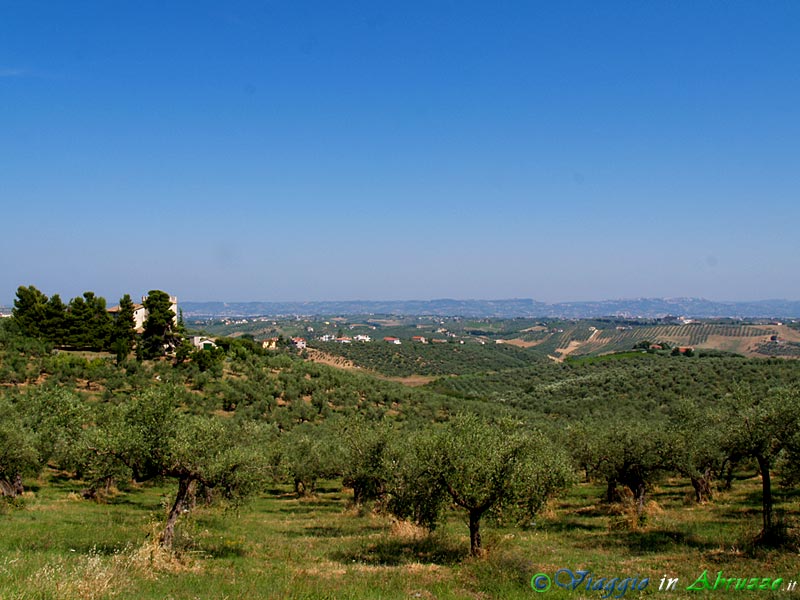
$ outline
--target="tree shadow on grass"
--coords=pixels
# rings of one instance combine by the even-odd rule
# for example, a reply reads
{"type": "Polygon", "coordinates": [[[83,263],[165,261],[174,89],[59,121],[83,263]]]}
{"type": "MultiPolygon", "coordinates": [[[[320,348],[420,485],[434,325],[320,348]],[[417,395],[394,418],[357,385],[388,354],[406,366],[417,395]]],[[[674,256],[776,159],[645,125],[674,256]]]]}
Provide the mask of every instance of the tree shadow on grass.
{"type": "MultiPolygon", "coordinates": [[[[297,499],[297,493],[289,486],[282,486],[280,487],[271,487],[263,490],[264,494],[271,497],[297,499]]],[[[340,494],[342,491],[341,487],[335,487],[323,485],[317,485],[314,490],[315,495],[324,494],[340,494]]]]}
{"type": "Polygon", "coordinates": [[[743,519],[751,518],[754,519],[761,516],[761,508],[741,508],[731,507],[726,509],[717,511],[717,514],[729,523],[734,522],[739,522],[743,519]]]}
{"type": "Polygon", "coordinates": [[[342,506],[337,502],[323,503],[325,502],[306,502],[308,503],[297,504],[289,506],[282,506],[271,512],[302,515],[316,512],[335,513],[341,512],[342,506]]]}
{"type": "Polygon", "coordinates": [[[608,505],[604,504],[592,504],[592,505],[581,507],[574,510],[574,513],[583,517],[604,517],[608,516],[608,505]]]}
{"type": "MultiPolygon", "coordinates": [[[[112,506],[121,506],[144,511],[151,511],[158,510],[162,507],[160,502],[153,501],[149,503],[138,501],[130,496],[126,493],[111,497],[104,500],[100,503],[112,506]]],[[[87,500],[87,502],[92,502],[92,500],[87,500]]]]}
{"type": "Polygon", "coordinates": [[[246,556],[247,552],[243,546],[234,542],[221,541],[217,543],[211,543],[207,542],[196,545],[191,545],[190,549],[199,553],[208,558],[234,558],[246,556]]]}
{"type": "Polygon", "coordinates": [[[281,532],[283,536],[295,538],[313,537],[320,538],[340,538],[373,533],[382,531],[386,528],[380,525],[370,525],[358,524],[358,527],[353,527],[321,526],[321,525],[305,527],[299,530],[292,530],[281,532]]]}
{"type": "MultiPolygon", "coordinates": [[[[760,490],[752,490],[747,492],[738,503],[760,509],[762,505],[762,491],[760,490]]],[[[773,489],[773,498],[777,501],[781,495],[777,490],[773,489]]]]}
{"type": "MultiPolygon", "coordinates": [[[[772,493],[773,497],[773,505],[776,510],[782,510],[791,513],[791,503],[800,497],[800,488],[796,489],[790,489],[779,487],[773,489],[772,493]]],[[[754,490],[747,493],[738,504],[747,507],[730,511],[741,514],[761,514],[762,508],[762,492],[759,490],[754,490]]]]}
{"type": "Polygon", "coordinates": [[[340,498],[336,497],[322,496],[319,488],[315,493],[304,496],[299,496],[295,493],[288,493],[280,494],[275,500],[272,506],[266,508],[266,512],[293,513],[303,514],[315,511],[334,511],[338,512],[342,510],[343,504],[340,498]]]}
{"type": "Polygon", "coordinates": [[[548,532],[564,532],[589,531],[596,531],[605,530],[604,524],[594,523],[588,523],[575,519],[567,519],[569,518],[551,522],[543,523],[542,522],[541,529],[548,532]]]}
{"type": "Polygon", "coordinates": [[[50,472],[48,476],[50,482],[57,484],[76,484],[76,479],[71,474],[64,472],[50,472]]]}
{"type": "Polygon", "coordinates": [[[463,544],[456,544],[440,536],[432,535],[419,538],[405,539],[387,537],[356,548],[343,550],[335,552],[330,555],[332,559],[347,564],[358,563],[379,566],[396,566],[413,563],[418,563],[444,565],[454,565],[465,559],[468,555],[468,548],[463,544]]]}
{"type": "Polygon", "coordinates": [[[338,494],[342,492],[342,488],[340,487],[327,486],[317,485],[315,491],[318,494],[338,494]]]}
{"type": "Polygon", "coordinates": [[[786,488],[780,487],[779,495],[788,500],[792,499],[796,499],[800,498],[800,488],[786,488]]]}
{"type": "Polygon", "coordinates": [[[686,547],[704,550],[715,548],[716,544],[710,541],[703,540],[692,534],[687,534],[679,531],[660,529],[655,530],[622,532],[609,535],[607,543],[603,540],[595,540],[595,544],[619,547],[620,546],[627,547],[630,551],[638,554],[662,552],[674,548],[686,547]]]}

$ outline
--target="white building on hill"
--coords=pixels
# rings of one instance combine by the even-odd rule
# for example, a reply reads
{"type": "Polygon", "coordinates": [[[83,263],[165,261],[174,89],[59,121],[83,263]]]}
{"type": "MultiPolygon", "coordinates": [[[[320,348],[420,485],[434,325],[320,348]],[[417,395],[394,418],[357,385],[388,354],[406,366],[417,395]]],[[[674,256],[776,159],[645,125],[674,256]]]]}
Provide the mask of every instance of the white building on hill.
{"type": "MultiPolygon", "coordinates": [[[[143,306],[148,296],[142,296],[142,304],[133,304],[133,312],[134,328],[137,333],[141,333],[144,328],[144,324],[148,315],[148,310],[143,306]]],[[[170,305],[170,309],[173,313],[173,323],[176,327],[178,324],[178,301],[176,296],[169,296],[170,305]]],[[[107,309],[109,313],[113,316],[112,317],[116,318],[120,309],[119,305],[107,309]]]]}

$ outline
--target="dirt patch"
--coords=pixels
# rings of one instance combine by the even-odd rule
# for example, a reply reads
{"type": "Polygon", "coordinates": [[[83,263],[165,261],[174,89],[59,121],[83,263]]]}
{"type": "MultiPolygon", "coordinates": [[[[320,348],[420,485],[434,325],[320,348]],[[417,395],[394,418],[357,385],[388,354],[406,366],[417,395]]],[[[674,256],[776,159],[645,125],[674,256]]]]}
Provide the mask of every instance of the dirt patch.
{"type": "Polygon", "coordinates": [[[529,348],[538,345],[544,341],[544,339],[541,340],[527,341],[520,339],[510,339],[506,340],[498,340],[498,343],[506,344],[522,348],[529,348]]]}
{"type": "Polygon", "coordinates": [[[581,347],[585,342],[578,341],[574,341],[569,342],[568,346],[564,348],[557,348],[556,351],[560,356],[560,360],[562,360],[581,347]]]}
{"type": "Polygon", "coordinates": [[[735,337],[715,335],[710,335],[704,343],[697,346],[700,348],[714,349],[742,354],[748,356],[759,356],[756,352],[758,346],[769,341],[770,336],[750,337],[735,337]]]}
{"type": "Polygon", "coordinates": [[[598,329],[593,332],[586,341],[575,341],[577,340],[570,341],[566,348],[557,348],[556,353],[560,356],[556,360],[560,362],[564,360],[568,356],[580,348],[593,342],[601,335],[602,331],[598,329]]]}
{"type": "Polygon", "coordinates": [[[437,379],[437,376],[414,375],[403,377],[390,377],[377,374],[375,376],[384,380],[396,382],[411,387],[417,387],[425,385],[437,379]]]}
{"type": "Polygon", "coordinates": [[[780,338],[787,341],[796,342],[800,343],[800,331],[792,328],[785,325],[779,326],[770,326],[775,329],[780,338]]]}

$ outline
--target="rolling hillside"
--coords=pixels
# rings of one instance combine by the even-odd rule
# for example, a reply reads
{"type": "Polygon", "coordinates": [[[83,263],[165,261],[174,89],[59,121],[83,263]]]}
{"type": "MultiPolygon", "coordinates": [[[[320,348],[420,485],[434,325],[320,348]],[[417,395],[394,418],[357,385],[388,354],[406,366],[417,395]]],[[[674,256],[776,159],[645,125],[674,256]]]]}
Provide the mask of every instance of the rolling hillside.
{"type": "Polygon", "coordinates": [[[660,325],[625,328],[610,327],[606,329],[579,323],[554,332],[536,332],[502,340],[500,342],[520,346],[531,347],[560,361],[567,356],[591,356],[629,350],[636,344],[645,341],[656,343],[666,342],[671,346],[687,346],[696,349],[718,350],[750,356],[800,356],[800,332],[784,325],[754,325],[694,323],[682,325],[660,325]]]}

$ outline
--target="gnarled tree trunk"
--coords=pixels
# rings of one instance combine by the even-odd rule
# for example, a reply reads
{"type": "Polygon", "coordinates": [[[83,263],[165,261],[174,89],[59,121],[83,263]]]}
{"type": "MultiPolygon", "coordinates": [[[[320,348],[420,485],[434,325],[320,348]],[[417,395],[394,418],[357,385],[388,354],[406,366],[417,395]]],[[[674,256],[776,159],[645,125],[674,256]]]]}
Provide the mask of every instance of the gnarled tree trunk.
{"type": "Polygon", "coordinates": [[[763,524],[762,539],[768,540],[774,535],[773,510],[773,502],[771,488],[770,465],[770,460],[762,455],[757,455],[756,458],[762,478],[762,510],[763,524]]]}
{"type": "Polygon", "coordinates": [[[16,474],[11,480],[0,478],[0,496],[15,497],[22,494],[24,490],[22,483],[22,479],[20,474],[16,474]]]}
{"type": "Polygon", "coordinates": [[[702,475],[694,475],[690,477],[691,483],[695,492],[695,499],[698,504],[700,504],[712,498],[712,477],[710,469],[706,469],[702,475]]]}
{"type": "Polygon", "coordinates": [[[646,486],[644,482],[639,482],[632,491],[633,491],[634,495],[634,499],[636,506],[636,512],[639,523],[642,523],[643,516],[646,497],[646,486]]]}
{"type": "Polygon", "coordinates": [[[171,548],[174,540],[174,528],[181,513],[188,504],[193,494],[193,490],[196,480],[190,477],[181,477],[179,480],[179,486],[175,501],[170,511],[165,528],[160,540],[161,546],[165,548],[171,548]]]}
{"type": "Polygon", "coordinates": [[[470,547],[471,555],[476,557],[481,555],[481,551],[480,520],[483,513],[475,510],[470,510],[469,513],[470,547]]]}
{"type": "Polygon", "coordinates": [[[605,498],[606,503],[612,503],[619,500],[619,496],[617,492],[617,480],[612,478],[607,480],[607,484],[605,498]]]}

